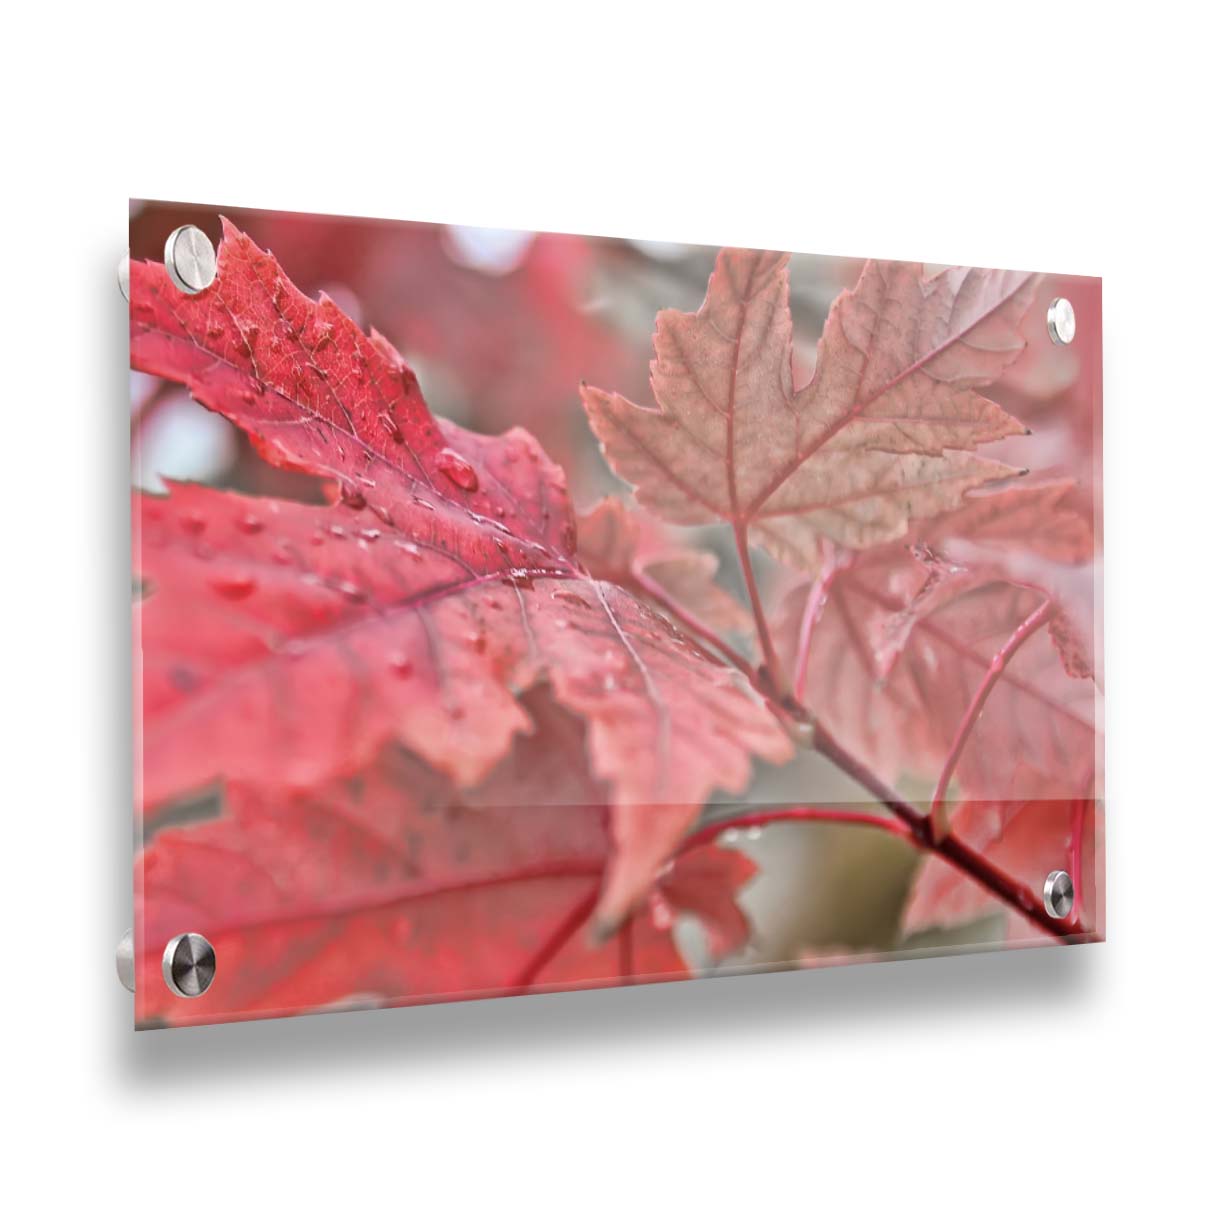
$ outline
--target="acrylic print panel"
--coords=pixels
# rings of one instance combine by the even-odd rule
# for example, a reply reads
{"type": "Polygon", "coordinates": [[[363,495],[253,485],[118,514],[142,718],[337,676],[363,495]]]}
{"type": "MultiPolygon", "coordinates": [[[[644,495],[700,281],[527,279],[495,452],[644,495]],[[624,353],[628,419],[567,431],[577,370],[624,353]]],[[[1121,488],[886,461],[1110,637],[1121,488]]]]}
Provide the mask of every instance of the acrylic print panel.
{"type": "Polygon", "coordinates": [[[1100,938],[1103,932],[1100,704],[1100,282],[1094,279],[137,202],[132,203],[130,285],[139,838],[135,867],[136,1023],[149,1027],[685,978],[717,973],[1100,938]]]}

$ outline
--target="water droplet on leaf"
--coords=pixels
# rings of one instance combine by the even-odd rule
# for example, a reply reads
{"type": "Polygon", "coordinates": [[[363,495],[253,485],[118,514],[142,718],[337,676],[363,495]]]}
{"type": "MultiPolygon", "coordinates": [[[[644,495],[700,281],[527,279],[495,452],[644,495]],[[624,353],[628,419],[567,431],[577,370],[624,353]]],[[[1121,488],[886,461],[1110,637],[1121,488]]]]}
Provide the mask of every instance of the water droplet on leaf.
{"type": "Polygon", "coordinates": [[[407,655],[402,652],[394,652],[388,660],[389,666],[395,675],[403,679],[411,677],[415,669],[407,655]]]}
{"type": "Polygon", "coordinates": [[[254,578],[246,574],[231,574],[212,577],[211,584],[216,591],[224,598],[236,601],[247,598],[254,592],[256,585],[254,578]]]}
{"type": "Polygon", "coordinates": [[[479,480],[475,469],[469,462],[449,447],[441,449],[437,456],[437,466],[453,483],[466,491],[476,491],[479,486],[479,480]]]}

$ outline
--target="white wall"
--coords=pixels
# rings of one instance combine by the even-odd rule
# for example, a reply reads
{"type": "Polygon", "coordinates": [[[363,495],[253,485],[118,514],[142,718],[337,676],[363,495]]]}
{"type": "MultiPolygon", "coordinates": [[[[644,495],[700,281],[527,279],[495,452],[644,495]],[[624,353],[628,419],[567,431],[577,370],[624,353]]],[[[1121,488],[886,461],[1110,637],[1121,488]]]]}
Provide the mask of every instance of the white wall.
{"type": "Polygon", "coordinates": [[[140,1218],[603,1217],[881,1219],[887,1209],[929,1219],[1113,1218],[1124,1209],[1202,1219],[1217,1162],[1219,1066],[1220,703],[1221,279],[1218,37],[1201,28],[1208,6],[1083,7],[1060,3],[877,5],[630,5],[440,6],[441,18],[402,5],[297,5],[273,16],[251,4],[91,6],[76,14],[30,5],[6,15],[3,389],[5,658],[4,1033],[5,1198],[30,1196],[15,1220],[117,1208],[140,1218]],[[1106,277],[1109,944],[1095,947],[137,1036],[110,960],[127,911],[126,563],[124,309],[112,283],[131,195],[1100,273],[1106,277]]]}

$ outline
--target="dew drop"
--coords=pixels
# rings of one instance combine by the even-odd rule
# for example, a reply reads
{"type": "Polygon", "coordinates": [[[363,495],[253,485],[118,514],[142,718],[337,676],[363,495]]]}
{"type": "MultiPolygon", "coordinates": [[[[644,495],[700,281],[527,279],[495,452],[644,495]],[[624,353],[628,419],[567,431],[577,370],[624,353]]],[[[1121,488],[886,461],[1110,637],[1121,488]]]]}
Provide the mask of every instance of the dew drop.
{"type": "Polygon", "coordinates": [[[180,522],[184,530],[190,534],[195,535],[199,535],[205,530],[206,524],[205,518],[197,512],[190,512],[180,517],[180,522]]]}
{"type": "Polygon", "coordinates": [[[415,670],[413,664],[406,654],[397,651],[389,657],[388,663],[393,673],[401,679],[406,679],[412,676],[415,670]]]}
{"type": "Polygon", "coordinates": [[[343,528],[337,524],[333,524],[328,527],[328,531],[334,538],[341,539],[345,538],[346,534],[343,528]]]}
{"type": "Polygon", "coordinates": [[[469,492],[476,491],[480,485],[476,471],[470,463],[451,448],[447,447],[442,449],[437,456],[437,466],[455,485],[469,492]]]}
{"type": "Polygon", "coordinates": [[[261,519],[252,514],[247,514],[237,522],[238,527],[244,534],[253,535],[257,534],[262,531],[265,525],[261,519]]]}
{"type": "Polygon", "coordinates": [[[366,597],[364,592],[354,584],[347,581],[343,581],[334,588],[348,600],[353,603],[360,603],[364,602],[366,597]]]}
{"type": "Polygon", "coordinates": [[[358,533],[361,539],[372,543],[381,538],[381,533],[378,529],[370,528],[360,529],[358,533]]]}
{"type": "Polygon", "coordinates": [[[224,598],[236,601],[247,598],[254,592],[256,585],[254,578],[247,574],[216,575],[211,581],[213,588],[224,598]]]}

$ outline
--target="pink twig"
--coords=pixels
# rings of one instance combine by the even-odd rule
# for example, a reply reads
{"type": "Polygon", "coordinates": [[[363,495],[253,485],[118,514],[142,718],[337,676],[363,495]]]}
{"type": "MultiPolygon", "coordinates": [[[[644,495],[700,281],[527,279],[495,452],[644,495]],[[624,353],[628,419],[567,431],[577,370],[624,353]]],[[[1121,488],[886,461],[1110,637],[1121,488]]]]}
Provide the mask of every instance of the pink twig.
{"type": "Polygon", "coordinates": [[[829,808],[796,807],[737,815],[711,822],[694,831],[681,845],[677,857],[691,850],[714,841],[725,832],[751,828],[760,828],[779,823],[822,823],[859,825],[876,828],[907,840],[921,848],[904,821],[882,814],[829,808]]]}
{"type": "Polygon", "coordinates": [[[761,648],[765,671],[775,691],[773,695],[780,698],[784,696],[782,671],[775,648],[749,555],[746,525],[736,522],[733,527],[737,555],[749,596],[759,643],[761,648]]]}
{"type": "Polygon", "coordinates": [[[932,800],[929,818],[936,841],[946,837],[950,829],[945,800],[951,779],[963,753],[974,726],[984,707],[985,703],[1008,663],[1026,641],[1051,619],[1054,611],[1052,601],[1046,600],[1019,625],[992,660],[957,729],[952,746],[938,779],[932,800]]]}

